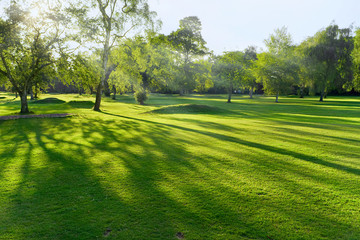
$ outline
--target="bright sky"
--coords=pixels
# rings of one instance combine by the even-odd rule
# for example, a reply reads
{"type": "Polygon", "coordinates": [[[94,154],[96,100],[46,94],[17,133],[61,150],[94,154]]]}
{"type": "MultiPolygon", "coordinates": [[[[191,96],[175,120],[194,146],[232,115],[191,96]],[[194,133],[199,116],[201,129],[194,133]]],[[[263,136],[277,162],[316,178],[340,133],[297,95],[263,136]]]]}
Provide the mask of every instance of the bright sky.
{"type": "Polygon", "coordinates": [[[157,12],[159,17],[163,22],[162,33],[168,34],[178,28],[180,19],[189,16],[198,16],[202,23],[203,31],[203,36],[207,43],[208,48],[218,54],[224,51],[237,50],[242,50],[250,45],[254,45],[263,48],[265,47],[263,41],[273,32],[275,28],[287,27],[289,32],[292,36],[295,43],[299,43],[307,37],[313,35],[319,30],[328,26],[333,20],[342,28],[350,26],[352,23],[356,27],[360,27],[360,0],[148,0],[151,9],[157,12]]]}

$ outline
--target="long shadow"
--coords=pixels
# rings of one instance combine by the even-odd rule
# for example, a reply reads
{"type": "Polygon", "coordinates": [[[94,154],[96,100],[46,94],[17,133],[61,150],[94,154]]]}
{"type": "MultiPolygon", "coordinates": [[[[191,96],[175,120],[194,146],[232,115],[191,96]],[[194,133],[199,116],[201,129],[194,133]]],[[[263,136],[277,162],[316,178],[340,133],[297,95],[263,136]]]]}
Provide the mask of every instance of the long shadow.
{"type": "MultiPolygon", "coordinates": [[[[183,182],[182,176],[188,172],[196,174],[190,161],[185,160],[191,158],[179,142],[169,141],[169,137],[173,138],[170,130],[161,125],[156,126],[152,123],[147,129],[133,121],[102,121],[80,124],[68,119],[30,120],[24,128],[13,129],[24,137],[19,143],[28,148],[26,158],[20,168],[21,181],[15,186],[13,193],[9,196],[10,202],[6,209],[7,213],[1,221],[1,225],[7,222],[7,228],[1,233],[0,238],[15,233],[16,239],[90,239],[99,238],[110,228],[112,238],[125,239],[172,239],[178,231],[184,232],[190,238],[205,238],[208,234],[207,230],[212,222],[226,220],[226,225],[236,221],[235,233],[246,225],[231,209],[214,200],[197,186],[192,186],[188,189],[181,189],[175,186],[183,182]],[[196,197],[199,207],[202,200],[206,199],[208,206],[200,212],[187,206],[177,195],[185,196],[189,204],[196,197]],[[74,129],[83,133],[85,141],[72,141],[74,129]],[[213,220],[207,218],[214,214],[213,210],[222,212],[226,218],[219,216],[213,220]],[[110,159],[96,159],[99,149],[104,154],[108,154],[110,159]],[[133,137],[119,135],[118,129],[134,133],[133,137]],[[42,156],[40,166],[36,168],[37,156],[42,156]],[[166,191],[159,186],[166,180],[165,188],[172,188],[166,191]],[[169,185],[168,178],[174,178],[174,185],[169,185]],[[98,139],[92,134],[99,134],[106,137],[98,139]],[[160,149],[156,153],[153,149],[160,149]],[[171,196],[173,190],[176,194],[171,196]]],[[[211,233],[221,235],[221,228],[211,233]]]]}
{"type": "MultiPolygon", "coordinates": [[[[224,160],[207,155],[203,156],[188,152],[184,144],[195,144],[186,137],[180,135],[181,131],[241,145],[251,148],[256,152],[263,150],[304,160],[359,175],[358,169],[342,169],[342,165],[332,165],[321,159],[292,151],[212,132],[221,128],[220,124],[212,124],[200,123],[208,131],[104,112],[102,114],[115,117],[108,120],[96,119],[55,119],[27,120],[27,125],[7,130],[7,134],[12,135],[18,132],[18,146],[26,148],[24,159],[19,166],[22,179],[11,194],[2,193],[11,200],[0,223],[7,228],[0,227],[0,238],[16,233],[13,238],[18,239],[93,239],[105,237],[104,232],[110,229],[109,238],[120,239],[175,239],[176,232],[184,232],[186,239],[224,239],[224,233],[236,239],[285,239],[289,229],[278,231],[272,224],[281,222],[277,218],[289,220],[306,229],[313,224],[305,221],[316,213],[315,220],[321,220],[319,226],[326,224],[346,229],[359,236],[359,231],[350,226],[332,219],[325,214],[311,208],[312,205],[297,209],[291,205],[292,201],[286,198],[278,202],[270,202],[272,195],[261,189],[245,195],[243,190],[250,187],[241,183],[242,167],[237,167],[238,177],[229,176],[231,185],[220,177],[227,174],[224,167],[228,170],[234,169],[234,165],[226,165],[224,160]]],[[[253,163],[255,170],[252,180],[274,181],[274,172],[269,171],[271,164],[269,159],[269,165],[264,165],[259,161],[253,163]]],[[[285,193],[288,188],[302,199],[309,197],[300,191],[305,186],[291,182],[279,173],[275,176],[278,184],[285,193]]],[[[310,232],[297,235],[294,227],[292,238],[300,237],[309,238],[313,232],[317,236],[327,236],[326,230],[313,227],[310,232]]],[[[296,171],[296,165],[287,167],[284,171],[296,171]]],[[[16,156],[7,152],[10,159],[16,156]]],[[[294,203],[307,203],[299,200],[294,203]]],[[[235,130],[230,127],[225,130],[235,130]]]]}
{"type": "Polygon", "coordinates": [[[326,161],[316,157],[296,152],[284,149],[258,143],[252,142],[237,138],[225,135],[207,131],[198,130],[176,125],[156,122],[151,121],[132,117],[109,113],[103,112],[105,114],[133,120],[143,122],[149,123],[157,125],[161,125],[178,129],[190,132],[193,132],[212,137],[217,139],[240,144],[251,147],[285,155],[296,158],[306,161],[332,168],[358,175],[360,175],[360,169],[353,168],[345,166],[339,164],[326,161]]]}

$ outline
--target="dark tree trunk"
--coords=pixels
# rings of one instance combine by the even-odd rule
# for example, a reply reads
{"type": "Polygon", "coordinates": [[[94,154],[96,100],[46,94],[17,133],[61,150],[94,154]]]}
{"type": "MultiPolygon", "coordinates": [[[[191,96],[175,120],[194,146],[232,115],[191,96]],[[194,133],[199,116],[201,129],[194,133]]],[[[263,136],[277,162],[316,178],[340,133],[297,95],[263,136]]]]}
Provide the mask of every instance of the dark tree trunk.
{"type": "Polygon", "coordinates": [[[18,92],[15,92],[15,98],[19,97],[18,96],[18,92]]]}
{"type": "Polygon", "coordinates": [[[115,100],[116,98],[116,88],[114,84],[112,87],[113,93],[113,97],[111,98],[115,100]]]}
{"type": "Polygon", "coordinates": [[[323,102],[324,96],[324,92],[322,89],[320,96],[320,100],[318,101],[323,102]]]}
{"type": "Polygon", "coordinates": [[[231,103],[231,100],[233,88],[231,87],[228,92],[228,98],[227,103],[231,103]]]}
{"type": "Polygon", "coordinates": [[[277,92],[276,97],[276,98],[275,102],[278,103],[279,101],[278,100],[279,96],[279,92],[277,92]]]}
{"type": "Polygon", "coordinates": [[[304,98],[304,88],[302,87],[300,87],[300,98],[304,98]]]}
{"type": "Polygon", "coordinates": [[[250,99],[253,99],[253,87],[251,87],[250,90],[250,99]]]}
{"type": "Polygon", "coordinates": [[[102,92],[102,82],[100,82],[97,88],[96,97],[94,108],[95,111],[100,111],[101,98],[102,92]]]}
{"type": "Polygon", "coordinates": [[[21,112],[19,113],[29,113],[27,98],[27,91],[24,91],[19,93],[21,101],[21,112]]]}

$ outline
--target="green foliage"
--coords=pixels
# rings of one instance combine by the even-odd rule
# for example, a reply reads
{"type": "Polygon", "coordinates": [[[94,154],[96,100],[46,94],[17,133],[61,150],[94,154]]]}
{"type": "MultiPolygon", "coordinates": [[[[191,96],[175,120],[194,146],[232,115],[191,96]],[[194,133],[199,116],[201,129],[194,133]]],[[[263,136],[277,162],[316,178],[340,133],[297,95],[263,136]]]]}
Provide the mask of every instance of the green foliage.
{"type": "Polygon", "coordinates": [[[59,6],[50,6],[49,3],[39,1],[30,3],[28,9],[25,9],[14,1],[11,1],[10,5],[7,10],[7,19],[0,19],[0,54],[1,58],[0,63],[0,74],[2,78],[6,77],[11,84],[13,89],[20,94],[23,101],[21,103],[21,112],[25,113],[29,112],[27,104],[27,92],[34,86],[36,90],[43,86],[48,81],[44,73],[54,73],[54,66],[58,59],[57,58],[55,52],[59,53],[63,37],[61,32],[64,31],[66,19],[59,6]],[[41,11],[35,16],[31,15],[32,8],[39,8],[41,11]]]}
{"type": "Polygon", "coordinates": [[[228,98],[228,102],[231,103],[231,95],[234,90],[240,86],[245,73],[244,68],[244,53],[239,51],[234,51],[232,52],[226,52],[222,55],[215,58],[215,63],[214,63],[212,71],[215,76],[215,81],[218,86],[223,86],[227,89],[229,97],[228,98]]]}
{"type": "Polygon", "coordinates": [[[355,90],[360,91],[360,29],[357,29],[355,33],[356,33],[355,37],[354,38],[354,48],[351,54],[351,55],[353,62],[353,66],[354,76],[352,84],[352,88],[353,86],[355,90]]]}
{"type": "Polygon", "coordinates": [[[331,24],[325,29],[318,32],[312,37],[309,38],[300,45],[300,51],[302,51],[304,68],[302,70],[303,80],[306,85],[314,89],[316,92],[321,94],[320,101],[322,101],[324,96],[329,90],[336,89],[341,90],[343,87],[348,88],[352,80],[352,60],[350,54],[353,48],[353,41],[351,38],[351,32],[350,28],[340,29],[336,24],[331,24]]]}
{"type": "Polygon", "coordinates": [[[258,78],[262,83],[264,87],[265,92],[269,94],[275,94],[277,95],[282,94],[286,94],[290,91],[290,87],[297,81],[298,66],[295,61],[287,56],[282,56],[276,55],[269,53],[263,53],[258,55],[257,68],[257,74],[258,78]]]}
{"type": "Polygon", "coordinates": [[[145,101],[147,101],[148,97],[148,92],[142,89],[138,89],[140,90],[135,91],[134,95],[135,99],[140,105],[144,105],[145,101]]]}
{"type": "Polygon", "coordinates": [[[195,77],[195,69],[196,67],[193,63],[194,59],[206,55],[208,51],[206,47],[206,42],[203,38],[201,34],[201,22],[198,17],[194,16],[189,16],[191,17],[186,17],[180,21],[179,29],[171,33],[167,38],[169,43],[175,51],[177,55],[175,62],[176,66],[173,68],[175,71],[175,76],[171,85],[176,89],[179,90],[181,95],[185,92],[189,92],[194,90],[196,86],[195,77]]]}
{"type": "Polygon", "coordinates": [[[200,93],[204,93],[209,89],[214,86],[214,84],[212,80],[212,72],[211,74],[212,68],[213,63],[209,60],[199,60],[194,63],[195,72],[194,77],[196,83],[195,90],[196,92],[200,93]]]}
{"type": "Polygon", "coordinates": [[[244,52],[244,77],[243,75],[242,85],[250,89],[250,96],[252,99],[252,94],[255,89],[257,85],[256,72],[256,62],[258,58],[257,57],[256,47],[253,46],[247,47],[244,52]]]}
{"type": "MultiPolygon", "coordinates": [[[[68,10],[68,11],[75,19],[73,23],[80,30],[75,34],[79,34],[97,46],[101,57],[101,79],[97,89],[96,99],[95,101],[94,110],[100,111],[101,97],[102,90],[105,85],[110,74],[116,68],[111,64],[109,64],[109,59],[115,43],[119,43],[129,32],[135,29],[142,31],[146,28],[154,30],[158,22],[155,21],[156,13],[151,11],[146,0],[95,0],[89,1],[77,0],[72,3],[68,10]]],[[[77,41],[81,42],[85,39],[81,38],[77,41]]]]}
{"type": "Polygon", "coordinates": [[[278,102],[278,98],[279,94],[287,94],[289,91],[291,86],[297,82],[299,69],[291,44],[292,42],[290,34],[288,34],[286,28],[283,27],[282,29],[276,29],[274,34],[271,34],[268,40],[265,41],[265,43],[268,48],[269,52],[265,52],[258,55],[258,59],[256,63],[256,73],[258,77],[259,81],[261,81],[264,87],[265,92],[269,94],[276,94],[276,102],[278,102]]]}

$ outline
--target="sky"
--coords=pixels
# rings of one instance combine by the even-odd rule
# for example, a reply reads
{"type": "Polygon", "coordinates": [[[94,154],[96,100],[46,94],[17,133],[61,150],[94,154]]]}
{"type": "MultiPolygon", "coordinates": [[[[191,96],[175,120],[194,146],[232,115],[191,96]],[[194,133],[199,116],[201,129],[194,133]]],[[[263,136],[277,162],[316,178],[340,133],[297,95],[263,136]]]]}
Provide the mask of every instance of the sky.
{"type": "Polygon", "coordinates": [[[287,27],[289,32],[292,36],[295,44],[299,43],[323,28],[327,27],[333,21],[342,28],[351,26],[360,27],[360,0],[148,0],[151,10],[156,11],[163,24],[161,32],[167,34],[177,29],[179,25],[179,20],[188,16],[198,16],[202,24],[202,33],[203,37],[207,43],[208,48],[218,54],[224,51],[242,50],[251,45],[257,46],[259,50],[265,48],[264,41],[276,28],[287,27]]]}

